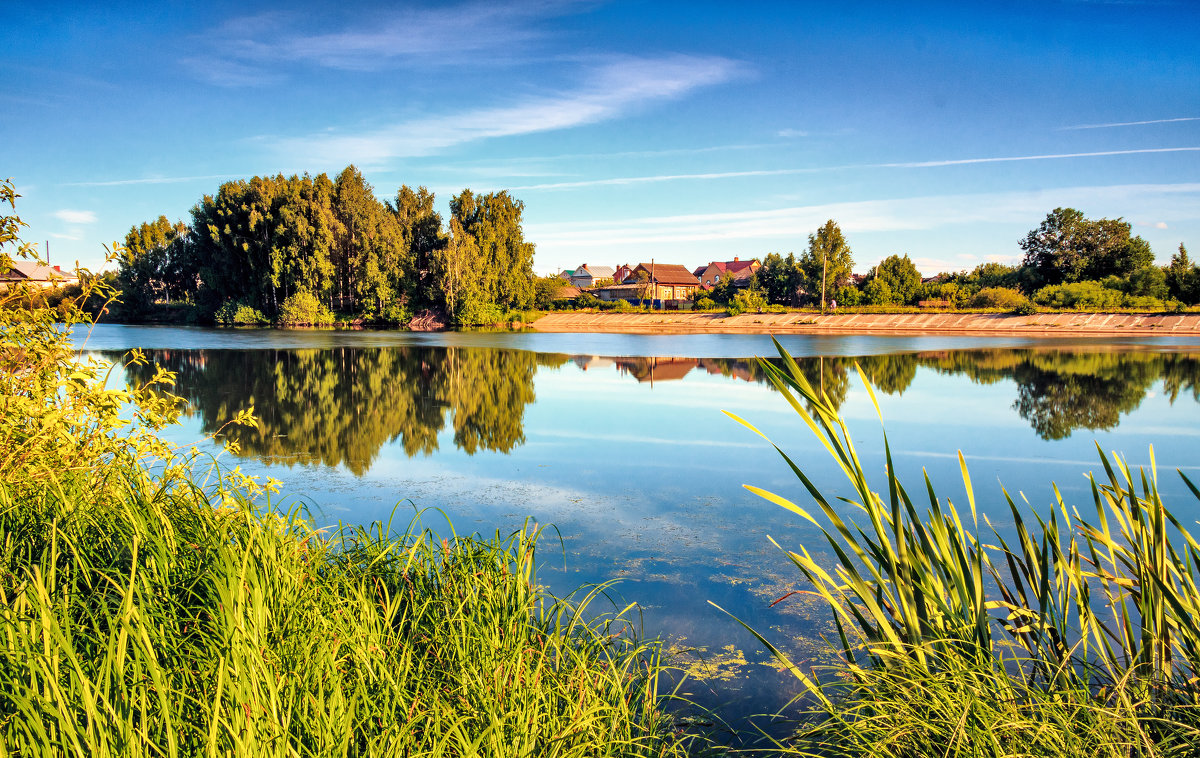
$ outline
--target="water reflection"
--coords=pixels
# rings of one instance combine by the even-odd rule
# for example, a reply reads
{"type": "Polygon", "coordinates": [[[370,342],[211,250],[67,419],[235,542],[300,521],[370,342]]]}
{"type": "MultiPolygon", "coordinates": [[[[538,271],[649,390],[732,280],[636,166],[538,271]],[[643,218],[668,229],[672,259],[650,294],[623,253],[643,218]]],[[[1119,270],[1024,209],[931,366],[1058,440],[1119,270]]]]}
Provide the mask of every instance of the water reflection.
{"type": "MultiPolygon", "coordinates": [[[[261,423],[257,429],[234,429],[230,433],[244,453],[270,462],[342,464],[357,475],[365,473],[384,445],[396,441],[409,457],[438,450],[440,433],[450,425],[455,446],[470,455],[482,451],[508,452],[525,442],[523,423],[526,407],[535,401],[534,378],[539,367],[558,367],[572,361],[582,371],[615,371],[640,383],[680,381],[695,371],[751,382],[765,382],[762,368],[754,359],[573,356],[497,348],[409,346],[405,347],[274,350],[151,350],[147,357],[177,375],[176,392],[188,400],[190,413],[201,418],[203,432],[212,433],[244,407],[252,405],[261,423]]],[[[1200,355],[1180,353],[994,349],[797,359],[802,372],[839,407],[845,402],[856,362],[882,394],[902,394],[913,382],[920,368],[964,377],[975,383],[1015,382],[1017,395],[1012,407],[1044,440],[1064,439],[1077,429],[1108,430],[1117,426],[1121,417],[1137,408],[1158,380],[1171,403],[1184,394],[1200,401],[1200,355]]],[[[146,380],[151,369],[134,367],[130,379],[146,380]]]]}
{"type": "MultiPolygon", "coordinates": [[[[359,476],[367,471],[383,445],[397,440],[408,456],[433,453],[439,446],[439,433],[450,423],[455,446],[471,455],[480,450],[507,452],[524,442],[523,419],[525,408],[535,400],[533,379],[538,367],[564,364],[566,356],[484,348],[338,348],[333,349],[145,351],[150,361],[176,373],[175,392],[188,400],[188,413],[200,417],[203,433],[213,433],[240,410],[252,405],[260,423],[258,428],[230,428],[227,434],[241,446],[241,452],[270,462],[342,464],[359,476]]],[[[149,367],[131,367],[131,380],[143,381],[149,378],[149,367]]],[[[112,360],[121,354],[107,353],[112,360]]]]}

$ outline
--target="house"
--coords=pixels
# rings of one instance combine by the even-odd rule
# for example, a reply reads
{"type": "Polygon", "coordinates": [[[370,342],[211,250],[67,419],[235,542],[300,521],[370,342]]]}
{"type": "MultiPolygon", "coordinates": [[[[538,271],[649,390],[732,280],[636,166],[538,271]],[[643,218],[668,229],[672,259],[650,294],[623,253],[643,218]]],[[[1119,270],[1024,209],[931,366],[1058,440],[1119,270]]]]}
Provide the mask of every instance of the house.
{"type": "Polygon", "coordinates": [[[46,266],[33,261],[14,261],[9,269],[4,273],[0,275],[0,287],[5,287],[22,284],[44,289],[78,283],[78,278],[73,272],[61,270],[59,266],[46,266]]]}
{"type": "Polygon", "coordinates": [[[731,261],[714,261],[704,266],[699,267],[693,273],[705,287],[710,288],[720,281],[724,274],[728,273],[732,275],[734,285],[738,287],[745,287],[749,286],[753,274],[761,267],[761,263],[756,259],[742,261],[737,256],[731,261]]]}
{"type": "Polygon", "coordinates": [[[609,266],[591,265],[585,263],[576,269],[569,277],[572,284],[581,288],[587,288],[595,286],[596,281],[605,279],[612,280],[615,273],[615,269],[609,266]]]}
{"type": "Polygon", "coordinates": [[[701,282],[684,266],[673,264],[640,263],[625,280],[625,284],[635,284],[639,289],[638,299],[653,301],[656,308],[665,303],[692,299],[701,282]]]}
{"type": "Polygon", "coordinates": [[[616,267],[613,277],[614,283],[619,284],[624,282],[633,274],[633,268],[626,263],[616,267]]]}
{"type": "Polygon", "coordinates": [[[700,364],[700,360],[693,358],[649,357],[638,357],[634,358],[622,358],[615,361],[619,372],[633,376],[639,383],[646,382],[680,380],[700,364]]]}
{"type": "Polygon", "coordinates": [[[591,290],[591,294],[603,301],[608,302],[614,302],[618,300],[624,300],[635,303],[639,302],[641,287],[639,284],[617,284],[598,287],[591,290]]]}

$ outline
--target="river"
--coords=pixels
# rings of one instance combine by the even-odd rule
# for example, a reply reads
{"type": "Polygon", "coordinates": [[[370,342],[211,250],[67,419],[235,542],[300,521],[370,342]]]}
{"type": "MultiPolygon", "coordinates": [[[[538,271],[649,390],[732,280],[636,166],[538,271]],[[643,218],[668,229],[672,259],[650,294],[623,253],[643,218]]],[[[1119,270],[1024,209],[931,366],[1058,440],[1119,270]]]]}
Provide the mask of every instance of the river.
{"type": "MultiPolygon", "coordinates": [[[[814,528],[742,488],[754,484],[808,505],[810,501],[784,461],[768,444],[722,413],[722,409],[750,421],[791,455],[821,489],[834,496],[850,494],[847,482],[781,395],[766,383],[754,356],[775,356],[770,338],[762,335],[661,335],[462,332],[423,334],[389,331],[241,330],[100,325],[82,346],[115,361],[133,346],[178,375],[176,391],[189,402],[184,424],[169,433],[180,443],[202,438],[251,405],[262,422],[258,430],[233,430],[243,470],[283,481],[282,507],[304,506],[319,525],[391,520],[402,531],[416,513],[432,529],[506,534],[532,521],[555,527],[541,546],[541,580],[559,595],[585,584],[618,580],[609,591],[615,605],[638,601],[646,633],[692,652],[692,669],[707,676],[684,685],[690,696],[733,717],[779,708],[797,692],[755,638],[708,602],[727,609],[803,661],[819,664],[825,654],[820,638],[832,631],[828,612],[798,594],[772,607],[771,602],[798,587],[797,573],[768,539],[830,559],[814,528]]],[[[1099,339],[791,335],[781,339],[811,381],[839,405],[868,471],[883,475],[881,424],[853,366],[859,364],[876,388],[899,475],[912,492],[923,491],[922,468],[943,498],[965,502],[956,452],[968,460],[980,508],[1002,529],[1010,522],[1000,485],[1045,513],[1056,481],[1068,504],[1091,505],[1086,472],[1100,468],[1096,447],[1125,454],[1132,465],[1146,465],[1153,444],[1165,502],[1189,525],[1200,511],[1174,468],[1195,476],[1200,465],[1200,339],[1184,337],[1099,339]]],[[[146,369],[128,369],[128,379],[145,379],[146,369]]]]}

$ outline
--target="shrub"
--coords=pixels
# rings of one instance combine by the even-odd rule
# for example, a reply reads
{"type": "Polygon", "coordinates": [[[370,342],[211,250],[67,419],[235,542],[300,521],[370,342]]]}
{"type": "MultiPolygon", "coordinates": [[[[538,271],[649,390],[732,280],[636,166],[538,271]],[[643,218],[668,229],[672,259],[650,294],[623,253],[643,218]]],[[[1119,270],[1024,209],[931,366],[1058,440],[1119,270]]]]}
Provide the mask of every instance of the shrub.
{"type": "Polygon", "coordinates": [[[757,312],[761,312],[766,308],[767,304],[766,300],[761,292],[750,289],[744,289],[738,291],[734,296],[732,304],[736,303],[742,312],[752,311],[757,312]]]}
{"type": "Polygon", "coordinates": [[[389,324],[400,325],[409,323],[413,319],[413,314],[410,309],[406,306],[397,302],[393,302],[385,307],[378,317],[381,322],[389,324]]]}
{"type": "Polygon", "coordinates": [[[505,312],[500,306],[494,303],[484,303],[472,302],[461,308],[455,319],[457,324],[468,326],[483,326],[504,323],[505,312]]]}
{"type": "Polygon", "coordinates": [[[1038,290],[1033,296],[1033,302],[1051,308],[1066,309],[1096,309],[1121,307],[1125,296],[1119,291],[1107,288],[1096,281],[1081,281],[1072,283],[1046,286],[1038,290]]]}
{"type": "Polygon", "coordinates": [[[1025,301],[1014,308],[1012,312],[1017,315],[1027,316],[1036,314],[1038,311],[1037,307],[1030,301],[1027,298],[1025,301]]]}
{"type": "Polygon", "coordinates": [[[1012,310],[1030,303],[1028,298],[1015,289],[1002,287],[990,287],[981,290],[973,296],[970,302],[970,306],[976,308],[991,308],[1012,310]]]}
{"type": "Polygon", "coordinates": [[[1171,307],[1169,303],[1156,297],[1150,296],[1144,296],[1126,295],[1123,303],[1123,307],[1128,308],[1152,310],[1165,310],[1171,307]]]}
{"type": "Polygon", "coordinates": [[[695,308],[698,310],[712,310],[716,308],[716,304],[714,300],[707,296],[702,296],[695,301],[695,308]]]}
{"type": "Polygon", "coordinates": [[[334,322],[334,317],[331,311],[324,307],[314,295],[306,291],[300,291],[286,298],[281,305],[278,319],[278,323],[286,325],[311,325],[330,324],[334,322]]]}
{"type": "Polygon", "coordinates": [[[229,325],[264,325],[270,322],[256,307],[242,301],[226,300],[215,312],[213,318],[218,324],[229,325]]]}
{"type": "Polygon", "coordinates": [[[835,299],[840,307],[852,307],[860,305],[863,299],[862,294],[858,287],[851,285],[845,285],[837,289],[835,299]]]}

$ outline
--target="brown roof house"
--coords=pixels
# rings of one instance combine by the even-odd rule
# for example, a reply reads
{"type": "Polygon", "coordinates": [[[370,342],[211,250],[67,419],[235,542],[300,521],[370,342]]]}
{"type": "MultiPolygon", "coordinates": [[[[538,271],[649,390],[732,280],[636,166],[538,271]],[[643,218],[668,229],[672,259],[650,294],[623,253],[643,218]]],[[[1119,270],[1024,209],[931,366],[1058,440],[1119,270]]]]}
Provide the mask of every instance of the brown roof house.
{"type": "Polygon", "coordinates": [[[656,306],[666,302],[692,299],[701,282],[684,266],[672,264],[640,263],[626,280],[626,284],[635,284],[640,288],[639,299],[655,301],[656,306]]]}
{"type": "Polygon", "coordinates": [[[609,266],[591,265],[585,263],[576,269],[570,276],[570,280],[572,284],[578,287],[583,288],[594,287],[596,280],[609,279],[613,279],[615,271],[613,267],[609,266]]]}
{"type": "Polygon", "coordinates": [[[21,284],[42,288],[48,288],[77,283],[79,278],[72,272],[63,270],[58,266],[46,266],[33,261],[14,261],[7,271],[0,275],[0,288],[21,284]]]}
{"type": "Polygon", "coordinates": [[[753,274],[761,267],[761,263],[756,259],[742,261],[737,256],[731,261],[714,261],[704,266],[698,267],[694,273],[705,287],[710,288],[720,281],[725,273],[732,274],[734,286],[743,287],[749,286],[753,274]]]}

